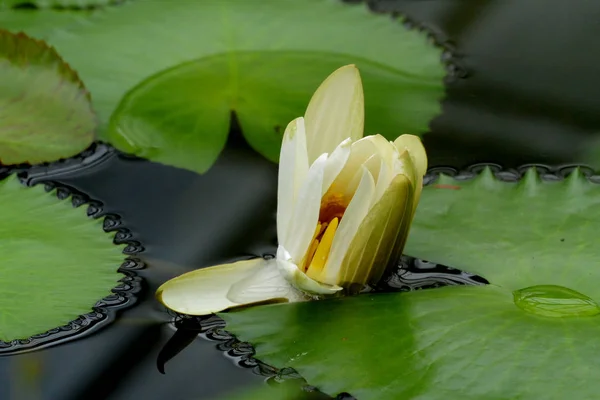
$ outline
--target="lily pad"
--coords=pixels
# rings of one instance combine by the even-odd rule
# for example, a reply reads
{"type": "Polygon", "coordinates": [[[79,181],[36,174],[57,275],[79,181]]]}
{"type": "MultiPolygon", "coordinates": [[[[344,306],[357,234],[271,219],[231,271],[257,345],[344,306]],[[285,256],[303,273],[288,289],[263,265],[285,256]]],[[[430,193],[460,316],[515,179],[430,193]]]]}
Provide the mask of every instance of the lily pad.
{"type": "Polygon", "coordinates": [[[597,238],[597,228],[600,224],[600,185],[590,182],[577,169],[562,181],[542,181],[534,169],[530,169],[520,182],[506,182],[496,179],[491,170],[487,169],[472,180],[462,181],[443,175],[433,184],[424,188],[405,250],[406,254],[481,275],[491,283],[512,290],[516,290],[536,285],[557,285],[573,290],[600,302],[600,269],[596,265],[600,257],[600,242],[597,238]]]}
{"type": "Polygon", "coordinates": [[[599,319],[595,317],[569,319],[547,318],[524,312],[514,304],[511,292],[491,286],[452,287],[403,293],[362,295],[356,297],[305,303],[271,305],[223,314],[229,329],[242,340],[255,344],[257,358],[273,365],[294,367],[310,384],[331,395],[346,391],[361,400],[380,399],[524,399],[594,398],[600,387],[600,371],[596,367],[598,354],[596,339],[600,333],[599,319]]]}
{"type": "Polygon", "coordinates": [[[355,63],[360,70],[364,84],[368,132],[387,132],[393,141],[399,131],[417,131],[428,118],[418,113],[430,106],[438,107],[434,101],[438,87],[415,81],[398,72],[358,57],[330,53],[265,51],[261,52],[240,52],[235,55],[236,70],[230,70],[232,54],[221,54],[178,66],[150,78],[128,94],[113,117],[108,134],[109,141],[121,150],[164,163],[193,170],[203,173],[212,165],[225,145],[229,128],[231,110],[235,110],[244,135],[251,146],[273,161],[278,160],[282,132],[287,122],[303,114],[312,94],[326,76],[341,65],[355,63]],[[406,101],[412,102],[396,114],[391,111],[406,101]],[[426,97],[432,95],[429,104],[426,97]]]}
{"type": "Polygon", "coordinates": [[[400,133],[421,133],[427,130],[429,121],[439,112],[445,72],[440,49],[432,45],[425,34],[407,29],[390,17],[370,12],[365,4],[353,5],[331,0],[313,0],[300,2],[289,0],[203,2],[194,0],[170,0],[168,7],[157,1],[136,1],[95,13],[86,23],[53,32],[49,40],[78,72],[91,90],[102,125],[102,134],[121,149],[166,163],[203,171],[220,151],[228,132],[230,111],[236,111],[247,139],[254,148],[275,161],[285,125],[292,119],[303,114],[311,94],[326,76],[344,63],[356,63],[363,72],[367,108],[366,132],[387,134],[394,138],[400,133]],[[132,89],[118,111],[108,132],[106,128],[110,117],[125,94],[132,89]]]}
{"type": "Polygon", "coordinates": [[[90,145],[94,139],[94,131],[96,123],[89,96],[78,76],[59,56],[53,48],[22,33],[15,34],[0,29],[0,162],[4,164],[37,163],[51,161],[72,156],[82,151],[90,145]]]}
{"type": "Polygon", "coordinates": [[[66,324],[83,314],[90,312],[97,301],[111,294],[111,290],[124,275],[116,272],[124,259],[121,246],[114,245],[112,241],[114,234],[105,233],[102,228],[102,221],[88,218],[84,207],[73,208],[69,201],[62,201],[44,191],[42,185],[28,188],[20,184],[14,175],[0,181],[0,253],[0,340],[7,341],[26,338],[66,324]]]}
{"type": "Polygon", "coordinates": [[[120,3],[125,0],[3,0],[7,2],[6,6],[12,7],[27,4],[33,5],[40,8],[60,7],[63,8],[78,8],[82,9],[120,3]]]}
{"type": "Polygon", "coordinates": [[[228,324],[227,329],[255,346],[257,358],[278,367],[294,367],[311,384],[331,395],[346,391],[362,400],[387,398],[468,399],[532,399],[593,398],[600,388],[600,372],[595,366],[599,355],[595,338],[600,334],[599,277],[595,263],[599,252],[594,227],[600,224],[600,185],[590,182],[577,170],[563,181],[541,181],[534,169],[529,170],[523,180],[517,183],[500,181],[487,169],[474,179],[465,181],[443,176],[424,189],[406,249],[408,254],[478,273],[492,285],[473,287],[454,287],[405,293],[360,295],[356,297],[308,303],[271,305],[222,314],[228,324]]]}
{"type": "Polygon", "coordinates": [[[25,32],[30,36],[40,39],[45,40],[55,31],[59,29],[64,29],[73,24],[79,24],[93,12],[80,10],[76,11],[72,11],[49,9],[43,9],[39,10],[33,9],[21,9],[17,10],[5,9],[4,11],[0,5],[0,29],[8,30],[14,33],[25,32]]]}

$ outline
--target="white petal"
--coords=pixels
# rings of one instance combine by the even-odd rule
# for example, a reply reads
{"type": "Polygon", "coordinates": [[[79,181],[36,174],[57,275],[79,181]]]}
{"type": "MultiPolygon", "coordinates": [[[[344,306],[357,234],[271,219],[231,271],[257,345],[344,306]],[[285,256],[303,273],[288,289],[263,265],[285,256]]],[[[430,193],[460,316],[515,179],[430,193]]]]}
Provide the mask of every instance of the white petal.
{"type": "Polygon", "coordinates": [[[400,153],[407,151],[409,153],[416,170],[417,176],[423,177],[426,173],[428,161],[426,152],[419,137],[414,135],[405,134],[398,137],[394,142],[394,144],[400,153]]]}
{"type": "Polygon", "coordinates": [[[362,174],[362,168],[366,161],[374,155],[377,151],[376,145],[366,137],[352,143],[349,156],[341,171],[339,172],[331,185],[330,190],[335,193],[342,194],[348,194],[353,195],[357,188],[362,174]],[[359,178],[355,179],[357,175],[359,178]]]}
{"type": "Polygon", "coordinates": [[[328,157],[324,172],[322,191],[324,193],[326,192],[344,167],[350,155],[351,151],[352,140],[348,138],[336,147],[332,154],[328,157]]]}
{"type": "MultiPolygon", "coordinates": [[[[193,315],[205,315],[221,311],[241,304],[228,299],[227,294],[233,285],[249,277],[260,270],[268,264],[275,270],[272,260],[266,260],[262,258],[257,258],[233,263],[204,268],[189,272],[170,280],[160,286],[156,293],[157,299],[167,307],[181,313],[193,315]]],[[[279,293],[273,293],[272,297],[264,297],[263,301],[270,298],[278,298],[279,293]]]]}
{"type": "Polygon", "coordinates": [[[358,69],[353,65],[347,65],[335,71],[321,84],[312,97],[307,108],[305,115],[307,138],[307,145],[310,162],[324,153],[331,153],[342,140],[349,137],[353,140],[357,140],[362,137],[364,126],[364,100],[362,84],[358,69]]]}
{"type": "Polygon", "coordinates": [[[314,280],[309,277],[298,268],[296,264],[291,261],[291,257],[284,247],[279,246],[276,259],[277,261],[277,266],[280,276],[282,276],[291,284],[300,290],[313,295],[329,295],[334,294],[343,289],[336,285],[330,285],[321,283],[314,280]]]}
{"type": "Polygon", "coordinates": [[[334,237],[331,250],[326,264],[321,275],[321,282],[333,285],[338,284],[338,277],[341,267],[342,262],[355,235],[360,225],[371,207],[375,192],[375,183],[369,171],[363,167],[362,176],[360,183],[342,218],[334,237]]]}
{"type": "Polygon", "coordinates": [[[304,122],[303,118],[298,118],[289,123],[285,131],[281,148],[278,181],[277,222],[277,233],[280,241],[285,241],[288,234],[294,206],[300,187],[306,178],[307,172],[309,167],[307,154],[304,122]]]}
{"type": "Polygon", "coordinates": [[[302,260],[308,250],[311,241],[318,223],[322,193],[322,185],[327,157],[327,154],[322,154],[310,167],[306,178],[299,192],[294,208],[289,232],[283,239],[279,238],[279,244],[283,245],[290,253],[294,263],[299,264],[302,260]]]}
{"type": "Polygon", "coordinates": [[[277,263],[275,259],[270,259],[263,266],[244,279],[232,285],[227,294],[228,299],[234,303],[243,304],[247,304],[264,301],[275,298],[284,298],[292,302],[305,300],[305,296],[297,290],[282,276],[277,267],[277,263]]]}
{"type": "Polygon", "coordinates": [[[386,163],[390,166],[394,157],[394,153],[397,152],[395,145],[391,142],[386,139],[380,133],[375,135],[370,135],[365,137],[364,140],[368,141],[374,145],[378,154],[383,158],[386,163]]]}

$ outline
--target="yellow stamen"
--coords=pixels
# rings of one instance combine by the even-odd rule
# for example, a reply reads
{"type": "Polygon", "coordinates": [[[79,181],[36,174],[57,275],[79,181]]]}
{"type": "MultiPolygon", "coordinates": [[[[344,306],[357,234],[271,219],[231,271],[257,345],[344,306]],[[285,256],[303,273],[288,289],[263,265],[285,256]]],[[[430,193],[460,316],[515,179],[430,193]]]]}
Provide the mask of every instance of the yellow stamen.
{"type": "Polygon", "coordinates": [[[312,239],[314,240],[314,239],[318,237],[321,232],[322,226],[321,222],[318,222],[317,226],[312,239]]]}
{"type": "Polygon", "coordinates": [[[302,270],[304,273],[308,269],[308,265],[311,261],[312,260],[317,249],[319,245],[319,241],[318,239],[314,239],[311,244],[307,253],[306,259],[304,263],[303,262],[302,270]]]}
{"type": "Polygon", "coordinates": [[[337,217],[331,220],[320,241],[308,268],[306,274],[313,279],[317,279],[325,265],[330,251],[334,236],[337,229],[339,221],[337,217]]]}

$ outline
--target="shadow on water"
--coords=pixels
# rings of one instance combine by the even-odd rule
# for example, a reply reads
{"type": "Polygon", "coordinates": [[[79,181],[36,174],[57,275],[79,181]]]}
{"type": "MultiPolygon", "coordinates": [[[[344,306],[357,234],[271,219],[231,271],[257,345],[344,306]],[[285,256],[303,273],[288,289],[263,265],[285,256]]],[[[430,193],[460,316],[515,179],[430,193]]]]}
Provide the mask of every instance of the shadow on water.
{"type": "MultiPolygon", "coordinates": [[[[144,281],[137,305],[120,313],[112,324],[93,335],[34,353],[0,358],[0,399],[68,400],[101,398],[120,399],[214,399],[241,388],[261,384],[265,377],[238,366],[242,357],[224,356],[224,352],[249,350],[243,347],[227,348],[208,340],[195,340],[198,326],[177,330],[168,322],[171,317],[152,297],[157,287],[166,280],[196,268],[272,252],[275,242],[276,166],[252,151],[234,128],[224,152],[211,170],[203,175],[127,157],[101,145],[85,165],[63,163],[49,170],[33,169],[29,175],[31,183],[54,180],[102,202],[103,213],[118,215],[145,250],[138,255],[148,266],[136,272],[144,281]]],[[[535,2],[503,1],[450,2],[446,0],[406,1],[371,1],[373,9],[404,12],[415,22],[435,32],[440,41],[455,49],[458,63],[465,71],[464,76],[449,84],[442,115],[432,122],[432,132],[425,136],[431,166],[451,165],[459,169],[476,162],[496,162],[508,168],[531,162],[554,164],[578,162],[581,150],[600,125],[597,69],[595,63],[600,57],[592,29],[600,14],[600,5],[593,2],[553,2],[553,7],[535,8],[535,2]]],[[[398,290],[439,285],[439,273],[454,284],[478,279],[419,261],[404,261],[408,264],[386,282],[398,290]]]]}

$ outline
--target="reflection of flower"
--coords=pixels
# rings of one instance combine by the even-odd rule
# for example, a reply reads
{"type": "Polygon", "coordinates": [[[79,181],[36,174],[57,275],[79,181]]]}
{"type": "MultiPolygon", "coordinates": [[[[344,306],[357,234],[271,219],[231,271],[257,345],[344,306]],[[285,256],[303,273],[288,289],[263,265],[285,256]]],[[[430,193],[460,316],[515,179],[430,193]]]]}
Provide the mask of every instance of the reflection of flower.
{"type": "Polygon", "coordinates": [[[167,282],[156,291],[158,299],[169,308],[182,313],[202,315],[241,305],[277,299],[293,301],[334,294],[343,289],[354,293],[368,283],[376,283],[388,265],[396,262],[402,251],[421,192],[423,176],[427,167],[426,153],[418,137],[404,134],[391,143],[380,135],[363,137],[364,105],[362,85],[359,73],[355,66],[349,65],[337,70],[324,81],[312,97],[304,116],[293,120],[286,128],[281,149],[278,185],[277,229],[279,245],[275,259],[267,260],[260,258],[192,271],[167,282]]]}

